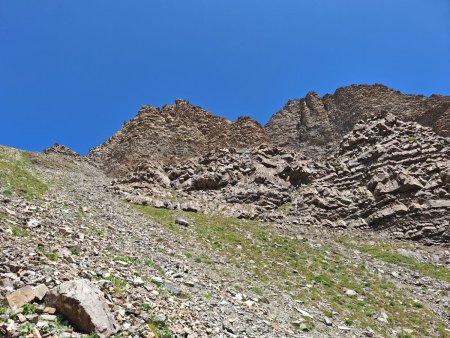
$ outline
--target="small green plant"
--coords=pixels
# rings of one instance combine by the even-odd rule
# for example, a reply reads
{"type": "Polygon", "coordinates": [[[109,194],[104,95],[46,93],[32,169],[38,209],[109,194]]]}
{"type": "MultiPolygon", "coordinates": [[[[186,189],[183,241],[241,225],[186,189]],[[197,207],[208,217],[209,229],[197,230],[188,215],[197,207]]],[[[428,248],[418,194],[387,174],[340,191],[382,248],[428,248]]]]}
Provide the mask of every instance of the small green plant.
{"type": "Polygon", "coordinates": [[[69,249],[72,254],[78,256],[79,256],[81,252],[79,247],[77,246],[71,246],[73,247],[69,247],[71,248],[69,249]]]}
{"type": "Polygon", "coordinates": [[[18,237],[29,237],[30,235],[29,231],[25,229],[18,227],[14,227],[13,226],[12,231],[13,236],[18,237]]]}
{"type": "Polygon", "coordinates": [[[197,256],[194,259],[195,262],[198,263],[212,264],[212,262],[210,258],[205,254],[201,254],[197,256]]]}
{"type": "Polygon", "coordinates": [[[41,254],[48,258],[49,260],[53,261],[57,261],[59,257],[58,252],[55,250],[48,250],[48,249],[41,246],[39,246],[34,250],[39,254],[41,254]]]}
{"type": "Polygon", "coordinates": [[[0,315],[3,315],[7,313],[8,307],[5,303],[1,302],[0,303],[0,315]]]}
{"type": "Polygon", "coordinates": [[[85,338],[99,338],[99,336],[95,333],[91,333],[87,335],[83,335],[82,337],[85,338]]]}
{"type": "Polygon", "coordinates": [[[97,228],[93,230],[93,235],[97,237],[103,237],[105,235],[105,231],[106,230],[97,228]]]}
{"type": "Polygon", "coordinates": [[[122,296],[125,289],[126,289],[127,285],[126,281],[118,277],[112,275],[104,278],[105,280],[109,280],[113,284],[114,288],[114,291],[117,295],[122,296]]]}
{"type": "Polygon", "coordinates": [[[211,296],[212,297],[210,293],[206,293],[202,296],[204,296],[204,298],[209,300],[210,298],[211,300],[211,296]]]}
{"type": "Polygon", "coordinates": [[[151,309],[151,305],[147,303],[143,303],[142,305],[141,303],[141,309],[142,311],[147,312],[151,309]]]}
{"type": "Polygon", "coordinates": [[[36,304],[29,303],[22,305],[22,313],[25,315],[30,315],[35,313],[36,311],[36,304]]]}
{"type": "Polygon", "coordinates": [[[263,296],[263,291],[262,289],[257,287],[253,287],[251,290],[257,295],[261,297],[263,296]]]}
{"type": "Polygon", "coordinates": [[[144,258],[144,264],[147,266],[151,267],[155,265],[154,261],[150,258],[146,258],[145,260],[144,258]]]}
{"type": "Polygon", "coordinates": [[[23,335],[27,335],[35,326],[36,325],[28,322],[19,327],[18,332],[19,334],[23,335]]]}
{"type": "Polygon", "coordinates": [[[57,316],[56,320],[48,323],[48,327],[47,325],[43,330],[46,334],[47,333],[57,336],[61,333],[66,331],[70,328],[66,321],[65,322],[61,316],[57,316]]]}
{"type": "Polygon", "coordinates": [[[175,337],[173,333],[168,327],[166,321],[162,320],[159,318],[154,316],[149,322],[149,326],[151,330],[156,337],[157,338],[171,338],[175,337]]]}
{"type": "Polygon", "coordinates": [[[415,137],[409,137],[408,140],[408,142],[415,143],[413,142],[417,142],[417,138],[415,137]]]}

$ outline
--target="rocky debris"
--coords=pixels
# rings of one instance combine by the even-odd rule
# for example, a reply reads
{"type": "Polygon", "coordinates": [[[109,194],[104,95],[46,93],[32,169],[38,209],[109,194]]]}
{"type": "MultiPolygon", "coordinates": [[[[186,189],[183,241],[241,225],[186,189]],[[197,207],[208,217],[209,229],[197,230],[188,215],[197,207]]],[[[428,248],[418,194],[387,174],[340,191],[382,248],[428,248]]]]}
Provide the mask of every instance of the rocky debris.
{"type": "MultiPolygon", "coordinates": [[[[188,243],[172,233],[159,224],[149,220],[108,190],[111,181],[99,170],[86,161],[67,161],[66,157],[33,154],[34,173],[47,182],[52,182],[51,189],[40,199],[28,200],[15,195],[7,198],[0,193],[0,336],[19,337],[21,333],[45,336],[51,334],[61,337],[81,338],[82,336],[60,312],[44,311],[47,306],[42,301],[30,303],[16,311],[3,308],[2,300],[10,293],[27,285],[34,287],[44,283],[51,291],[69,280],[86,279],[100,288],[117,323],[118,335],[122,337],[154,337],[156,332],[160,335],[184,337],[231,336],[227,329],[232,329],[235,335],[242,337],[298,337],[289,322],[290,306],[272,308],[278,301],[276,296],[271,297],[270,303],[258,296],[247,296],[240,301],[226,291],[238,284],[247,287],[249,283],[239,279],[249,273],[243,268],[229,266],[229,277],[225,278],[218,271],[196,261],[195,257],[204,255],[204,248],[193,243],[188,243]],[[39,220],[40,226],[29,228],[26,223],[31,219],[39,220]],[[56,315],[56,319],[49,317],[43,319],[42,315],[56,315]],[[195,252],[192,258],[187,257],[189,252],[195,252]],[[27,321],[21,322],[24,318],[16,313],[22,313],[27,321]],[[276,313],[273,318],[269,313],[276,313]],[[224,327],[224,322],[230,323],[224,327]]],[[[228,266],[220,257],[214,257],[222,269],[228,266]]],[[[189,231],[194,224],[188,227],[181,227],[181,231],[189,231]]]]}
{"type": "Polygon", "coordinates": [[[55,154],[62,155],[70,157],[77,159],[81,159],[81,157],[79,154],[65,146],[57,143],[54,144],[54,145],[48,148],[43,151],[44,154],[55,154]]]}
{"type": "Polygon", "coordinates": [[[60,313],[69,320],[72,325],[81,332],[89,334],[94,332],[100,337],[108,337],[117,332],[118,326],[108,307],[101,291],[98,287],[94,285],[87,280],[79,279],[63,283],[56,288],[51,290],[47,295],[45,300],[47,305],[55,308],[58,313],[60,313]]]}
{"type": "Polygon", "coordinates": [[[367,121],[358,123],[352,132],[345,136],[340,146],[338,154],[325,165],[326,173],[307,187],[296,192],[298,204],[298,221],[338,228],[368,228],[387,231],[397,238],[413,239],[436,243],[448,242],[450,238],[450,186],[447,181],[447,173],[450,167],[450,142],[446,139],[438,136],[429,128],[423,127],[416,123],[402,121],[390,114],[383,117],[375,117],[367,121]]]}
{"type": "Polygon", "coordinates": [[[217,151],[196,159],[175,165],[158,168],[149,164],[140,166],[138,170],[131,173],[123,179],[114,180],[112,189],[122,194],[135,203],[171,209],[176,209],[188,211],[217,212],[242,218],[255,218],[278,208],[283,204],[291,201],[290,192],[294,189],[311,181],[319,175],[321,169],[319,164],[298,157],[293,153],[266,146],[261,146],[252,150],[228,148],[217,151]]]}
{"type": "Polygon", "coordinates": [[[9,305],[13,309],[17,309],[21,307],[25,304],[29,303],[35,300],[35,299],[42,300],[45,296],[49,289],[43,284],[33,287],[28,285],[18,290],[17,290],[6,296],[6,299],[9,305]]]}
{"type": "Polygon", "coordinates": [[[174,163],[194,157],[201,156],[216,149],[232,147],[243,148],[258,146],[265,143],[269,143],[269,139],[261,126],[255,121],[247,117],[238,118],[234,123],[206,111],[183,100],[176,100],[173,105],[167,105],[162,108],[144,106],[134,118],[124,124],[120,130],[103,144],[89,152],[88,158],[99,165],[109,176],[120,177],[127,174],[143,162],[174,163]]]}
{"type": "Polygon", "coordinates": [[[354,85],[337,89],[334,94],[328,94],[322,97],[313,92],[308,93],[306,97],[301,99],[290,100],[282,110],[275,114],[264,128],[274,146],[283,147],[293,150],[314,158],[323,158],[331,154],[338,148],[343,136],[352,130],[359,120],[366,120],[383,112],[392,114],[398,118],[407,121],[414,121],[424,126],[430,127],[439,135],[450,138],[450,96],[433,95],[429,97],[418,95],[407,95],[390,89],[382,85],[354,85]]]}

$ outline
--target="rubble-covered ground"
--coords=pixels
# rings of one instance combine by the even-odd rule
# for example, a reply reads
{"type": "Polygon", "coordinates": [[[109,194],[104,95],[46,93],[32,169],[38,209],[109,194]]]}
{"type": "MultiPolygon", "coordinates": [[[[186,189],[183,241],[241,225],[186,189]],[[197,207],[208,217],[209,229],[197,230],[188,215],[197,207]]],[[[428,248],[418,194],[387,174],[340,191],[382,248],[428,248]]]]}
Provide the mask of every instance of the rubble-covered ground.
{"type": "Polygon", "coordinates": [[[82,280],[88,294],[97,294],[96,288],[100,289],[108,310],[116,324],[115,337],[432,337],[449,337],[450,251],[445,245],[426,246],[416,242],[379,238],[375,233],[329,229],[288,218],[274,223],[228,217],[218,214],[166,209],[132,204],[110,190],[110,180],[100,171],[83,159],[62,153],[34,154],[0,147],[0,337],[96,337],[96,332],[87,332],[72,319],[77,314],[69,313],[47,294],[55,294],[69,282],[82,280]],[[30,290],[41,290],[44,286],[50,290],[41,298],[33,294],[30,301],[15,309],[11,308],[11,294],[26,287],[30,290]]]}

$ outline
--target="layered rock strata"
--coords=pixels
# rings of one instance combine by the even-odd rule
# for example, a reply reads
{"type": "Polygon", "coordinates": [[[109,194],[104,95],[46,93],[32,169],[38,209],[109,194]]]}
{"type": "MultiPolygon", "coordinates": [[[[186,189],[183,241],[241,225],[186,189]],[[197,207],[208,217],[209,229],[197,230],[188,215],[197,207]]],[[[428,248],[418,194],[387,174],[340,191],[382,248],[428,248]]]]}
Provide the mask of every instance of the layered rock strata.
{"type": "Polygon", "coordinates": [[[402,121],[389,114],[384,117],[358,123],[352,132],[346,135],[340,146],[339,153],[326,164],[327,171],[324,176],[314,181],[311,185],[303,187],[295,192],[296,209],[294,213],[301,223],[326,225],[331,227],[352,228],[367,228],[387,231],[397,238],[418,239],[430,242],[448,242],[450,238],[450,140],[438,136],[429,128],[423,127],[416,123],[402,121]]]}

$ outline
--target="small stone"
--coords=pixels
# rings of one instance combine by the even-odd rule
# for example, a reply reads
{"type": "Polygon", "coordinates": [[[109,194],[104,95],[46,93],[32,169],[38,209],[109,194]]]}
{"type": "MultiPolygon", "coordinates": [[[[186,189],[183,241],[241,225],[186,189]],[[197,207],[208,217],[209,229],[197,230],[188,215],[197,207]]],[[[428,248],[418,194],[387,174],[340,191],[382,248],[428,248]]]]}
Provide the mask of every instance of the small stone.
{"type": "Polygon", "coordinates": [[[141,277],[137,277],[133,280],[133,284],[136,286],[143,286],[145,284],[142,278],[141,277]]]}
{"type": "Polygon", "coordinates": [[[33,328],[31,332],[33,334],[33,338],[41,338],[41,335],[38,329],[37,328],[33,328]]]}
{"type": "Polygon", "coordinates": [[[56,313],[56,309],[52,307],[45,307],[43,310],[44,313],[53,315],[54,314],[56,313]]]}
{"type": "Polygon", "coordinates": [[[304,323],[301,323],[299,327],[299,329],[303,332],[308,332],[309,330],[308,326],[304,323]]]}
{"type": "Polygon", "coordinates": [[[6,296],[9,306],[13,309],[17,309],[24,305],[25,304],[30,302],[35,299],[35,294],[33,288],[30,286],[26,286],[6,296]]]}
{"type": "Polygon", "coordinates": [[[42,315],[41,314],[40,319],[41,319],[45,321],[54,321],[58,318],[54,315],[46,314],[42,315]]]}
{"type": "Polygon", "coordinates": [[[311,314],[306,311],[299,308],[296,308],[296,309],[302,316],[307,317],[312,319],[314,318],[311,314]]]}
{"type": "Polygon", "coordinates": [[[332,322],[330,318],[326,316],[325,316],[323,320],[324,320],[324,323],[328,326],[332,326],[332,322]]]}
{"type": "Polygon", "coordinates": [[[349,289],[347,290],[346,290],[345,294],[348,296],[353,296],[357,295],[357,292],[353,290],[349,289]]]}
{"type": "Polygon", "coordinates": [[[33,289],[35,296],[38,300],[42,300],[45,296],[49,290],[46,285],[42,284],[40,284],[33,289]]]}
{"type": "Polygon", "coordinates": [[[23,323],[27,321],[27,319],[23,314],[19,313],[18,315],[17,313],[17,317],[20,322],[23,323]]]}
{"type": "Polygon", "coordinates": [[[180,225],[183,226],[187,227],[191,224],[186,220],[181,218],[177,218],[175,221],[175,223],[180,225]]]}

